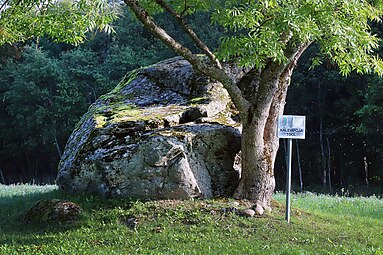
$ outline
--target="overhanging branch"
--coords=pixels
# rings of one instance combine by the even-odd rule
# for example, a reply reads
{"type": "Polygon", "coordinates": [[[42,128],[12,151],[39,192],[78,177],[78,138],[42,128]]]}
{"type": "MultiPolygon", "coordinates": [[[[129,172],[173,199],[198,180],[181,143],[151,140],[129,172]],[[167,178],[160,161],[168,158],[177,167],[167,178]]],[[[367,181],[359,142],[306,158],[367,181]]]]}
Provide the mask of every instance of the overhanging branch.
{"type": "Polygon", "coordinates": [[[181,17],[184,15],[189,8],[188,3],[187,5],[187,0],[184,0],[184,8],[180,15],[181,15],[181,17]]]}
{"type": "Polygon", "coordinates": [[[146,11],[139,5],[137,0],[124,0],[125,4],[133,11],[136,16],[144,25],[148,29],[164,43],[168,47],[184,58],[197,70],[213,79],[214,79],[222,83],[224,87],[228,92],[233,102],[237,108],[241,113],[246,112],[249,107],[251,107],[250,103],[242,96],[242,92],[236,85],[230,77],[226,74],[224,70],[207,64],[202,61],[198,56],[194,54],[187,48],[173,38],[163,29],[154,22],[146,11]]]}
{"type": "Polygon", "coordinates": [[[8,0],[6,0],[1,4],[0,9],[0,13],[1,13],[8,3],[8,0]]]}
{"type": "Polygon", "coordinates": [[[125,4],[130,7],[130,8],[134,13],[138,19],[142,22],[147,29],[148,29],[156,36],[167,46],[183,57],[191,63],[195,68],[204,73],[203,69],[204,70],[209,67],[204,63],[194,54],[187,48],[173,38],[163,29],[154,22],[146,11],[140,6],[136,0],[124,0],[125,4]]]}
{"type": "Polygon", "coordinates": [[[177,13],[173,8],[162,0],[156,0],[157,4],[161,5],[160,6],[174,17],[181,27],[185,32],[193,41],[197,47],[203,51],[215,65],[215,66],[221,70],[222,66],[220,62],[205,43],[201,40],[198,36],[190,27],[182,17],[182,16],[177,13]]]}

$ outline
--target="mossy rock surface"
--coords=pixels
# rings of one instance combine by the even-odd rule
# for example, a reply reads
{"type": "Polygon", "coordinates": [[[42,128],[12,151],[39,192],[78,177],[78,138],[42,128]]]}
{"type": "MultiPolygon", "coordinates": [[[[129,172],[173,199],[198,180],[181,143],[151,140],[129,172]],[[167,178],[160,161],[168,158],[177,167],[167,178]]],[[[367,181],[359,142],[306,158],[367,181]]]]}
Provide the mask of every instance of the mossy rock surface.
{"type": "Polygon", "coordinates": [[[22,224],[35,223],[45,223],[49,222],[56,223],[72,223],[76,221],[80,215],[82,211],[81,206],[73,202],[69,201],[62,200],[56,199],[50,200],[41,200],[34,204],[25,214],[22,220],[22,224]]]}
{"type": "Polygon", "coordinates": [[[206,77],[195,73],[189,63],[181,58],[173,58],[149,67],[132,71],[109,93],[100,97],[89,109],[83,117],[70,137],[60,163],[57,181],[61,189],[71,192],[80,192],[97,193],[106,196],[120,196],[140,198],[144,199],[206,197],[229,195],[238,183],[239,172],[233,168],[234,157],[240,149],[240,132],[234,127],[239,125],[231,119],[230,101],[227,93],[219,83],[209,81],[206,77]]]}

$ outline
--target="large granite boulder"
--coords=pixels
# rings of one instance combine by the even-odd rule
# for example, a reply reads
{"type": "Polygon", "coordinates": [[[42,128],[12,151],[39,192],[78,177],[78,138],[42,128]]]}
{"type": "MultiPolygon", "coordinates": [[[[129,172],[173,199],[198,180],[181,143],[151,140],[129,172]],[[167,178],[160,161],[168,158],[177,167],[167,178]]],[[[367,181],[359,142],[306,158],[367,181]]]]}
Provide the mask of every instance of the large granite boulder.
{"type": "Polygon", "coordinates": [[[83,117],[70,137],[59,165],[57,181],[60,188],[69,192],[79,192],[96,193],[106,196],[116,197],[120,196],[144,199],[185,199],[195,197],[227,196],[232,194],[239,181],[239,170],[233,167],[235,157],[240,149],[240,133],[231,117],[230,100],[227,93],[219,83],[209,81],[206,77],[195,73],[188,62],[180,58],[174,58],[149,67],[138,69],[127,75],[114,90],[98,99],[83,117]]]}

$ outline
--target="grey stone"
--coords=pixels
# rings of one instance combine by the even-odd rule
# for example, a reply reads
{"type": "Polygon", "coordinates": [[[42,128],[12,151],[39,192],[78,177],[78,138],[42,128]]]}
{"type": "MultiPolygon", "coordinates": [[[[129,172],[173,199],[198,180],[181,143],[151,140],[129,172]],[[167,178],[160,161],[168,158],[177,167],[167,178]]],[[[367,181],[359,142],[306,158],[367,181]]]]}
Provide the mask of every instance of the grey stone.
{"type": "Polygon", "coordinates": [[[261,215],[265,214],[264,213],[264,211],[263,207],[258,204],[256,205],[254,211],[255,209],[256,214],[261,215]]]}
{"type": "Polygon", "coordinates": [[[256,213],[254,210],[250,209],[246,209],[244,210],[243,210],[242,214],[245,216],[250,217],[254,217],[256,213]]]}
{"type": "Polygon", "coordinates": [[[34,204],[25,214],[22,220],[22,224],[33,223],[55,222],[58,223],[71,223],[76,221],[83,209],[77,204],[73,202],[56,199],[50,200],[41,200],[34,204]]]}
{"type": "Polygon", "coordinates": [[[229,204],[233,207],[239,207],[240,203],[236,201],[233,202],[229,204]]]}
{"type": "Polygon", "coordinates": [[[144,199],[185,199],[196,197],[231,196],[239,181],[240,169],[233,167],[235,157],[240,149],[240,133],[237,123],[231,119],[228,105],[231,103],[226,92],[219,83],[210,82],[207,78],[195,73],[189,63],[181,58],[174,58],[149,67],[136,70],[127,75],[114,90],[98,99],[83,117],[70,137],[59,165],[57,181],[60,188],[68,192],[78,192],[93,193],[114,197],[122,196],[144,199]]]}

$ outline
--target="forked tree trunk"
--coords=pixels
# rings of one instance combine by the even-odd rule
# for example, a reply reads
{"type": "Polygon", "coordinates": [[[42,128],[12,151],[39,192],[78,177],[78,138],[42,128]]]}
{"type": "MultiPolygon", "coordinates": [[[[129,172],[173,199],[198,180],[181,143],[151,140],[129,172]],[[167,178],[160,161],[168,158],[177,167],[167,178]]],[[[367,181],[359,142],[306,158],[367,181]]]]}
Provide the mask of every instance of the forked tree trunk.
{"type": "Polygon", "coordinates": [[[242,120],[242,171],[240,183],[234,195],[237,198],[245,198],[251,200],[256,204],[261,206],[265,209],[270,209],[270,203],[275,188],[274,165],[279,145],[279,140],[277,137],[277,126],[278,116],[283,114],[287,92],[295,62],[287,67],[277,80],[276,84],[269,84],[270,87],[276,87],[276,89],[268,91],[272,95],[264,95],[272,98],[271,102],[265,105],[261,110],[258,105],[258,116],[254,115],[250,115],[250,121],[247,119],[242,120]]]}

